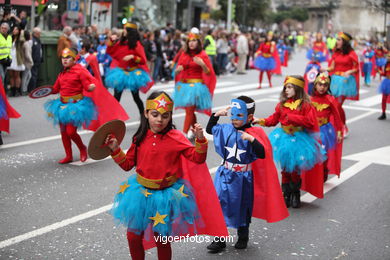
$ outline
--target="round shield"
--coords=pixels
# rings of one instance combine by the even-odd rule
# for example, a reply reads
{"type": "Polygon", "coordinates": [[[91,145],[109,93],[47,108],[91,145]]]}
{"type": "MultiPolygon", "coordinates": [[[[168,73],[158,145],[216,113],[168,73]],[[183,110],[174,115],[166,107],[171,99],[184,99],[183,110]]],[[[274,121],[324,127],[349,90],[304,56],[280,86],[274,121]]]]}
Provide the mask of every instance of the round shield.
{"type": "Polygon", "coordinates": [[[313,83],[315,80],[318,73],[318,70],[317,69],[313,67],[313,68],[309,70],[307,74],[307,78],[309,83],[313,83]]]}
{"type": "Polygon", "coordinates": [[[125,136],[126,128],[125,123],[120,120],[113,120],[104,124],[98,128],[92,137],[89,143],[88,148],[88,153],[90,157],[95,160],[100,160],[105,158],[111,154],[111,151],[108,146],[104,145],[105,140],[107,135],[111,134],[115,135],[116,139],[118,140],[118,144],[120,144],[125,136]]]}
{"type": "Polygon", "coordinates": [[[38,88],[37,88],[30,92],[29,97],[34,99],[39,98],[45,97],[51,94],[53,90],[52,87],[53,86],[47,85],[43,86],[42,86],[38,88]]]}

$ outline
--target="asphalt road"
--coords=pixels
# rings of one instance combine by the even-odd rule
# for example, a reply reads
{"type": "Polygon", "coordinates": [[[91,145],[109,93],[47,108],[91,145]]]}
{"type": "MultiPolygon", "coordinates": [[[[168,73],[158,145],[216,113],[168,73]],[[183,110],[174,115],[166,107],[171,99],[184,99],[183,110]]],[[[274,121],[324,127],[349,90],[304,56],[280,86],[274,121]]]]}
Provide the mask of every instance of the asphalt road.
{"type": "MultiPolygon", "coordinates": [[[[49,98],[34,100],[24,97],[10,98],[11,104],[22,114],[22,118],[11,121],[11,135],[3,134],[4,145],[0,147],[0,259],[130,259],[124,228],[115,225],[108,211],[120,184],[130,173],[122,171],[111,159],[97,162],[90,160],[83,164],[79,162],[67,165],[60,165],[56,163],[64,154],[58,128],[54,128],[44,117],[43,103],[49,98]]],[[[268,224],[260,219],[253,219],[250,229],[250,238],[248,248],[240,251],[234,249],[236,230],[229,230],[234,239],[222,253],[213,255],[206,252],[207,243],[184,242],[173,244],[173,259],[377,259],[390,259],[390,120],[379,121],[381,97],[375,92],[380,80],[376,79],[370,88],[361,87],[361,102],[346,102],[345,106],[350,134],[344,143],[341,179],[334,178],[325,183],[326,194],[324,199],[316,199],[302,193],[303,206],[299,209],[290,209],[290,217],[278,223],[268,224]]],[[[213,102],[216,109],[227,106],[232,98],[242,94],[252,96],[256,101],[256,116],[262,117],[271,115],[277,102],[284,77],[275,76],[273,80],[274,87],[269,89],[265,83],[262,90],[257,90],[258,72],[251,70],[245,75],[229,75],[220,77],[213,102]]],[[[131,117],[127,124],[127,132],[122,148],[127,149],[130,144],[130,138],[137,129],[138,111],[129,93],[125,93],[121,102],[131,117]]],[[[307,61],[302,51],[294,55],[289,67],[283,69],[283,74],[302,74],[307,61]]],[[[210,141],[207,163],[211,171],[221,163],[210,141]]],[[[178,128],[183,128],[184,110],[176,110],[174,121],[178,128]]],[[[171,93],[174,85],[170,84],[157,84],[156,89],[164,89],[171,93]]],[[[82,140],[87,144],[91,136],[90,132],[82,131],[82,140]]],[[[156,250],[147,251],[147,259],[156,259],[156,250]]],[[[205,115],[199,115],[198,119],[205,126],[208,119],[205,115]]],[[[78,160],[78,149],[73,145],[74,159],[78,160]]],[[[267,128],[268,133],[273,129],[267,128]]]]}

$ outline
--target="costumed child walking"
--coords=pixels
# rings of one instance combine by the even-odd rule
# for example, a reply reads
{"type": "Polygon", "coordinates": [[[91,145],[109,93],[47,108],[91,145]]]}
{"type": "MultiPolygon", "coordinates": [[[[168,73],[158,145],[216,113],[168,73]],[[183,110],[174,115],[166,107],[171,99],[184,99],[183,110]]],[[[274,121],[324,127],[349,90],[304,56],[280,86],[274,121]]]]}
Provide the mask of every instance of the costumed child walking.
{"type": "Polygon", "coordinates": [[[77,131],[78,128],[82,126],[90,130],[95,130],[102,124],[110,120],[116,119],[127,120],[128,116],[121,106],[103,86],[81,65],[76,63],[77,50],[67,48],[62,51],[61,61],[64,69],[59,75],[53,86],[51,94],[60,94],[60,98],[49,101],[45,103],[44,107],[48,115],[48,119],[60,127],[61,136],[66,156],[58,162],[62,164],[68,163],[73,161],[71,140],[75,143],[80,151],[80,161],[83,162],[87,160],[87,149],[77,131]]]}
{"type": "Polygon", "coordinates": [[[135,167],[136,174],[131,175],[128,180],[122,183],[119,191],[116,195],[114,205],[111,212],[117,222],[127,227],[127,236],[131,257],[135,259],[144,259],[145,255],[144,250],[157,245],[158,259],[171,259],[172,252],[170,243],[163,243],[159,237],[204,234],[219,236],[228,236],[222,213],[208,169],[205,163],[207,153],[208,141],[204,137],[202,128],[200,124],[195,124],[193,130],[196,138],[194,147],[187,139],[173,124],[172,120],[173,100],[164,92],[154,92],[147,98],[146,107],[139,128],[133,137],[131,146],[126,154],[121,150],[115,137],[111,135],[107,135],[106,142],[112,151],[111,155],[114,160],[123,170],[128,171],[135,167]]]}
{"type": "Polygon", "coordinates": [[[185,51],[180,55],[175,72],[175,88],[173,96],[175,104],[175,108],[184,108],[186,114],[184,122],[183,131],[190,139],[193,137],[193,133],[189,130],[197,121],[195,111],[201,112],[211,116],[212,98],[216,84],[216,76],[209,58],[204,50],[202,50],[202,43],[200,37],[199,30],[196,28],[192,28],[191,32],[189,33],[185,44],[185,51]]]}
{"type": "MultiPolygon", "coordinates": [[[[255,104],[254,100],[246,96],[241,96],[236,99],[233,99],[230,106],[217,112],[211,116],[206,129],[206,132],[213,135],[214,139],[215,150],[223,159],[223,163],[218,169],[215,176],[214,182],[227,226],[237,229],[238,239],[235,245],[235,249],[246,249],[249,238],[249,226],[251,222],[251,217],[261,218],[269,222],[276,222],[288,217],[288,212],[283,200],[276,169],[273,160],[271,144],[263,130],[259,127],[252,127],[251,124],[255,108],[255,104]],[[218,124],[219,116],[227,116],[231,107],[231,123],[218,124]]],[[[216,240],[207,247],[211,253],[218,253],[226,247],[226,242],[216,240]]]]}
{"type": "Polygon", "coordinates": [[[127,90],[131,91],[134,100],[138,108],[140,115],[142,116],[144,110],[143,103],[139,95],[139,90],[145,93],[149,90],[154,83],[150,77],[149,73],[149,69],[146,63],[147,61],[144,49],[141,43],[137,25],[133,23],[125,23],[123,34],[120,39],[114,34],[109,37],[107,44],[107,54],[109,54],[117,65],[117,67],[110,69],[105,76],[105,85],[109,88],[114,88],[114,96],[119,102],[121,98],[123,91],[127,90]]]}
{"type": "Polygon", "coordinates": [[[319,139],[316,135],[319,131],[315,110],[310,102],[310,98],[304,90],[304,81],[302,76],[287,76],[284,82],[284,86],[280,96],[280,102],[276,105],[274,113],[267,118],[255,119],[260,125],[269,127],[274,126],[280,123],[281,127],[277,128],[270,133],[269,138],[273,148],[273,153],[275,161],[281,169],[282,179],[282,189],[285,201],[287,207],[299,208],[301,203],[300,200],[300,189],[304,190],[319,198],[323,198],[323,176],[322,163],[326,160],[325,151],[321,146],[319,139]]]}
{"type": "Polygon", "coordinates": [[[385,77],[380,84],[378,90],[378,92],[382,94],[382,113],[380,117],[377,118],[380,120],[385,120],[386,118],[386,111],[387,103],[390,103],[390,52],[388,53],[387,54],[387,62],[383,71],[383,74],[381,74],[385,77]]]}
{"type": "Polygon", "coordinates": [[[3,84],[3,81],[0,75],[0,145],[3,145],[3,141],[1,131],[6,131],[4,132],[10,133],[9,128],[9,119],[12,118],[18,118],[21,116],[9,103],[7,99],[7,98],[3,84]]]}
{"type": "Polygon", "coordinates": [[[327,160],[323,163],[324,177],[324,183],[328,178],[328,174],[333,174],[340,175],[342,150],[342,142],[343,138],[342,135],[343,125],[339,113],[339,106],[336,99],[329,93],[330,81],[330,76],[326,73],[320,73],[316,78],[314,82],[314,90],[311,99],[312,105],[314,106],[316,113],[318,125],[320,126],[320,130],[321,142],[327,154],[327,160]]]}

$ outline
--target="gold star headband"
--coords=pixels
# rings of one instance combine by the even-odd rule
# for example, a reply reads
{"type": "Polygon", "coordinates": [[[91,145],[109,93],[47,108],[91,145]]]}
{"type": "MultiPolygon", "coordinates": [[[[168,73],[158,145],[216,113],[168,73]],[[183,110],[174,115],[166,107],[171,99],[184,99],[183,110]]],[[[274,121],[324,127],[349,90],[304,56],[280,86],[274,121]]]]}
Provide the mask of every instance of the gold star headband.
{"type": "Polygon", "coordinates": [[[70,49],[68,48],[66,48],[62,51],[61,56],[61,57],[65,58],[69,57],[76,58],[77,54],[70,49]]]}
{"type": "Polygon", "coordinates": [[[188,39],[189,41],[195,39],[200,39],[200,35],[199,34],[189,33],[188,35],[188,39]]]}
{"type": "Polygon", "coordinates": [[[304,88],[305,82],[301,80],[293,77],[287,76],[284,82],[284,86],[285,86],[290,83],[291,84],[295,85],[299,87],[304,88]]]}
{"type": "Polygon", "coordinates": [[[316,77],[316,78],[314,82],[314,84],[321,83],[321,84],[325,84],[329,85],[330,84],[330,80],[328,75],[326,74],[328,73],[323,73],[325,72],[321,73],[316,77]]]}
{"type": "Polygon", "coordinates": [[[171,112],[173,109],[173,102],[164,92],[157,97],[151,100],[147,100],[146,103],[146,110],[156,110],[161,114],[163,114],[167,112],[171,112]]]}
{"type": "Polygon", "coordinates": [[[134,23],[126,22],[128,23],[124,24],[124,28],[127,29],[125,28],[138,29],[138,26],[134,23]]]}
{"type": "Polygon", "coordinates": [[[338,36],[342,38],[346,41],[348,42],[352,39],[343,32],[339,32],[338,36]]]}

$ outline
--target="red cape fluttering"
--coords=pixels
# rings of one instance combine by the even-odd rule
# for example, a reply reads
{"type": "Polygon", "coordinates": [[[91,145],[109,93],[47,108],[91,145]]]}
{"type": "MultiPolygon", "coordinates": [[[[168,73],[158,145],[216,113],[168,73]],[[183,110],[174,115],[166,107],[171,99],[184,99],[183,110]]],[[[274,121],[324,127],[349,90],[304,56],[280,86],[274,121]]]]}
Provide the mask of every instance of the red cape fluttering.
{"type": "Polygon", "coordinates": [[[273,153],[271,144],[263,129],[259,127],[246,128],[245,131],[256,138],[264,147],[265,153],[265,159],[258,159],[252,163],[252,167],[254,182],[254,203],[252,217],[259,218],[265,220],[268,222],[275,222],[283,220],[289,216],[283,197],[279,181],[276,167],[273,160],[273,153]]]}
{"type": "Polygon", "coordinates": [[[22,116],[9,104],[4,88],[2,79],[0,76],[0,95],[3,99],[5,104],[5,107],[8,117],[7,119],[0,119],[0,131],[4,131],[8,133],[10,133],[9,128],[9,119],[12,118],[18,118],[22,116]]]}
{"type": "MultiPolygon", "coordinates": [[[[216,76],[209,58],[207,54],[203,51],[199,52],[201,53],[194,55],[201,58],[204,62],[209,70],[209,73],[206,73],[202,72],[202,78],[204,83],[208,88],[211,95],[212,96],[213,96],[216,85],[216,76]]],[[[177,66],[185,64],[188,64],[194,57],[185,52],[183,52],[178,61],[177,66]]],[[[182,72],[178,73],[175,78],[175,83],[180,81],[184,78],[185,74],[184,76],[183,70],[182,72]]],[[[211,114],[211,109],[208,110],[198,111],[204,113],[210,116],[211,114]]]]}

